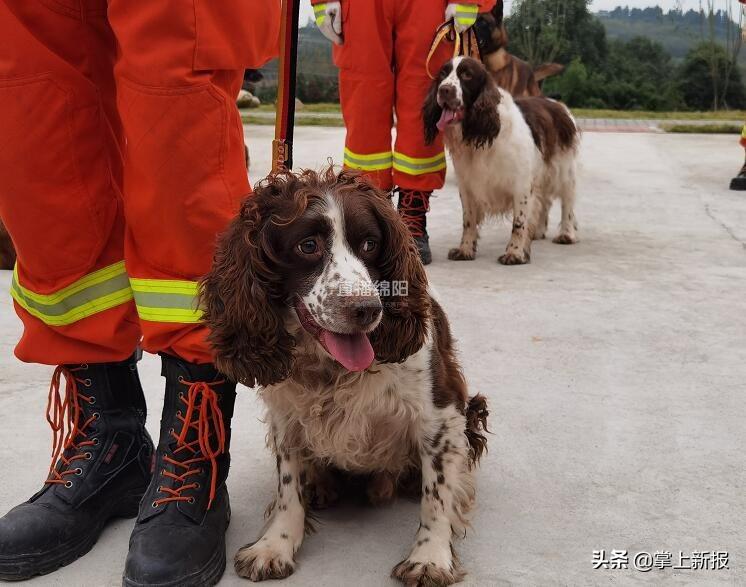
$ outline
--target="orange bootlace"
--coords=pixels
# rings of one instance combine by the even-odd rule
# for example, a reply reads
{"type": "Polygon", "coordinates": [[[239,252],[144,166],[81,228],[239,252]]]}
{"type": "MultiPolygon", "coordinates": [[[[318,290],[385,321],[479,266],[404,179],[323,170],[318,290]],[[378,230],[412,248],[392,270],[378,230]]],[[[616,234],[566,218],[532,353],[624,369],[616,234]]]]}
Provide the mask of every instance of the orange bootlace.
{"type": "Polygon", "coordinates": [[[399,189],[399,203],[398,205],[400,216],[408,227],[412,236],[417,237],[425,236],[425,215],[429,210],[429,202],[430,192],[423,191],[399,189]]]}
{"type": "Polygon", "coordinates": [[[185,398],[182,392],[178,397],[186,406],[186,414],[182,415],[181,410],[177,411],[177,418],[182,422],[182,429],[178,435],[172,428],[169,432],[176,442],[176,447],[173,453],[174,457],[184,452],[192,457],[179,461],[167,454],[163,460],[183,472],[177,475],[163,468],[162,475],[182,484],[174,489],[162,486],[158,488],[159,492],[170,496],[153,501],[155,507],[165,503],[183,501],[194,503],[194,497],[182,495],[184,491],[200,488],[197,482],[189,483],[189,477],[200,474],[203,470],[193,466],[209,460],[211,465],[211,485],[208,506],[209,510],[216,495],[218,469],[217,458],[225,451],[225,432],[222,413],[219,406],[218,395],[211,386],[223,384],[225,381],[205,382],[189,382],[180,377],[178,382],[190,388],[185,398]],[[190,428],[196,432],[197,438],[189,442],[185,441],[190,428]],[[214,435],[218,446],[213,446],[210,439],[214,435]]]}
{"type": "Polygon", "coordinates": [[[91,404],[95,403],[95,397],[83,395],[78,388],[78,383],[90,388],[91,380],[78,378],[75,373],[88,369],[86,364],[73,368],[58,365],[53,374],[48,398],[47,419],[53,431],[52,457],[47,484],[64,484],[68,487],[72,487],[72,481],[64,479],[66,476],[82,474],[81,468],[70,469],[71,464],[79,460],[88,460],[92,458],[91,452],[81,452],[85,447],[98,445],[98,439],[88,439],[88,427],[100,417],[98,413],[93,414],[80,424],[82,412],[80,404],[81,400],[91,404]],[[63,399],[60,389],[61,380],[64,375],[65,381],[65,390],[63,399]],[[75,451],[70,457],[64,456],[71,448],[75,451]],[[76,439],[81,436],[87,439],[80,442],[76,439]],[[63,465],[58,469],[57,465],[60,460],[63,465]]]}

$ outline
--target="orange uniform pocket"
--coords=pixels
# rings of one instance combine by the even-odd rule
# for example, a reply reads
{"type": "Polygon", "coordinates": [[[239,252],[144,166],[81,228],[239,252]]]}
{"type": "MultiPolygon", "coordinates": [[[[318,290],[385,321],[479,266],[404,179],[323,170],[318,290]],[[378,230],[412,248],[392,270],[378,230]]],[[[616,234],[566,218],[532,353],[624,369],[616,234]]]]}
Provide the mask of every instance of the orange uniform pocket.
{"type": "Polygon", "coordinates": [[[196,25],[196,45],[194,63],[194,70],[228,69],[233,70],[260,67],[279,54],[280,9],[280,0],[194,0],[196,25]]]}
{"type": "Polygon", "coordinates": [[[90,192],[99,186],[88,185],[83,178],[84,169],[107,164],[98,144],[81,144],[72,137],[99,135],[98,117],[87,116],[87,110],[73,107],[71,95],[49,75],[44,74],[21,78],[0,80],[0,178],[0,214],[16,245],[20,264],[40,280],[57,286],[60,279],[69,276],[73,279],[91,268],[106,241],[118,207],[114,195],[93,200],[90,192]]]}

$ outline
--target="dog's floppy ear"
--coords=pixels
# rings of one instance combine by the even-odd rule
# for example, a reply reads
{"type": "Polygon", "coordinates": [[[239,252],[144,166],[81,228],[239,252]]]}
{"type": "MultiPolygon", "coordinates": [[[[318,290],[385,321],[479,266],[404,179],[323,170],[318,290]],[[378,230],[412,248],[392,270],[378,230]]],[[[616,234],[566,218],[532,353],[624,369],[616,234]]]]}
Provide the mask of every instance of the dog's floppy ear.
{"type": "Polygon", "coordinates": [[[490,146],[499,134],[501,125],[497,108],[500,102],[500,95],[497,85],[488,72],[484,69],[484,85],[476,100],[465,108],[462,124],[462,137],[464,142],[471,145],[476,149],[486,146],[490,146]]]}
{"type": "Polygon", "coordinates": [[[442,109],[439,105],[437,99],[438,90],[441,80],[441,76],[438,76],[432,83],[429,91],[423,105],[422,114],[424,128],[425,144],[429,145],[433,144],[439,132],[437,124],[442,114],[442,109]]]}
{"type": "Polygon", "coordinates": [[[263,232],[267,220],[271,215],[269,201],[273,188],[271,184],[257,189],[255,194],[245,200],[239,214],[219,240],[211,271],[201,281],[201,306],[204,312],[203,320],[210,329],[208,340],[214,349],[216,368],[227,376],[250,387],[271,385],[287,378],[292,367],[294,339],[285,329],[283,317],[283,305],[279,297],[278,276],[267,266],[266,243],[263,232]]]}
{"type": "Polygon", "coordinates": [[[380,283],[385,286],[379,289],[384,310],[382,321],[370,336],[377,360],[383,363],[401,363],[421,348],[425,341],[428,333],[428,319],[430,315],[430,301],[426,274],[414,242],[407,228],[392,205],[387,195],[379,192],[377,197],[375,210],[384,235],[383,246],[378,264],[381,276],[380,283]]]}

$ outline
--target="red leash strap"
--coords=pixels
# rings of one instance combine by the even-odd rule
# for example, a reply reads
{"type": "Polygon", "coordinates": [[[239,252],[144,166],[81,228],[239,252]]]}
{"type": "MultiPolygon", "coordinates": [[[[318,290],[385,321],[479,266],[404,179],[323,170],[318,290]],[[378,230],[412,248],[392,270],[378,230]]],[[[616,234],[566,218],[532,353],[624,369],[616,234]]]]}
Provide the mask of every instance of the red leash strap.
{"type": "Polygon", "coordinates": [[[295,116],[296,82],[299,17],[300,0],[282,0],[282,19],[280,37],[280,56],[278,72],[278,90],[275,135],[275,139],[273,143],[273,172],[289,171],[293,167],[293,136],[295,116]]]}

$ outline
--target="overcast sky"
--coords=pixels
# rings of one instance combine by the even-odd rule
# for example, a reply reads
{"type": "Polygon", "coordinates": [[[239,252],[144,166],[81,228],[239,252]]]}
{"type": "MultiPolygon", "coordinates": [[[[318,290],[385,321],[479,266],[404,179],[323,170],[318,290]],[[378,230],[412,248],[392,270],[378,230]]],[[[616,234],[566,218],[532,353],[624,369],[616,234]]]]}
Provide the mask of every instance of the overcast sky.
{"type": "MultiPolygon", "coordinates": [[[[605,10],[610,10],[620,5],[624,6],[644,8],[645,7],[659,5],[666,11],[674,7],[677,3],[673,0],[663,0],[656,2],[649,0],[593,0],[592,5],[592,11],[605,10]]],[[[313,12],[310,5],[310,0],[302,0],[301,9],[301,23],[305,23],[310,18],[312,18],[313,12]]],[[[691,9],[698,9],[699,3],[695,0],[684,0],[681,3],[685,11],[691,9]]],[[[511,2],[510,0],[506,0],[506,7],[509,12],[511,2]]]]}

